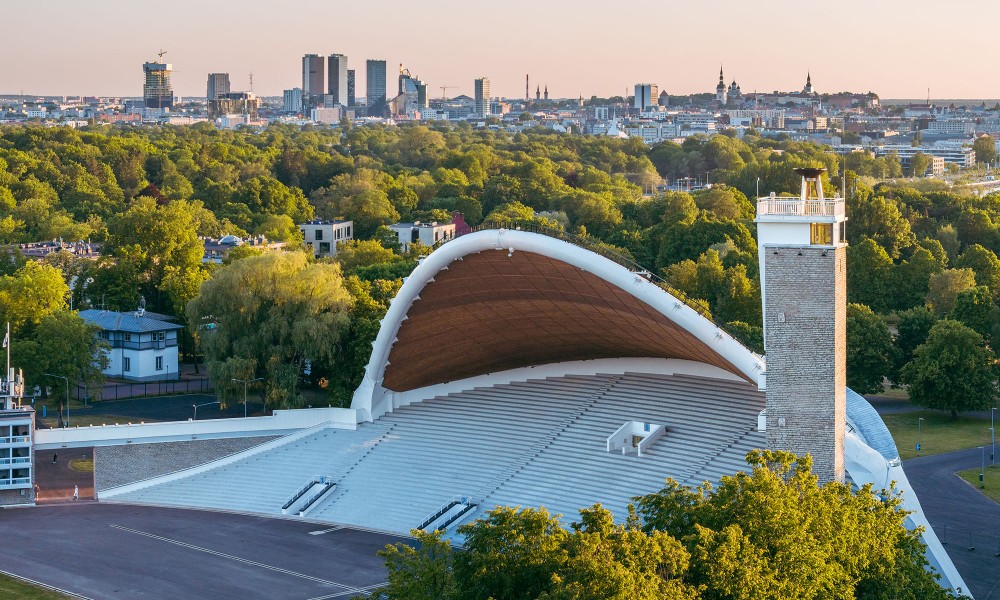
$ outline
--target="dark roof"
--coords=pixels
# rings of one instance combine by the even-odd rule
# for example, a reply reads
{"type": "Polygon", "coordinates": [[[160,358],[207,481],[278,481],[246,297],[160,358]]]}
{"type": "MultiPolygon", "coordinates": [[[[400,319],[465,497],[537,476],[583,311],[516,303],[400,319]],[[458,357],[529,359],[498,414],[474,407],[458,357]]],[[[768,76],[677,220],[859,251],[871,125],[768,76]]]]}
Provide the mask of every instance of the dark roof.
{"type": "Polygon", "coordinates": [[[141,316],[136,312],[121,313],[114,311],[90,309],[78,312],[80,317],[106,331],[116,331],[136,333],[141,333],[157,331],[184,329],[184,326],[162,320],[164,315],[155,314],[155,317],[145,314],[141,316]]]}

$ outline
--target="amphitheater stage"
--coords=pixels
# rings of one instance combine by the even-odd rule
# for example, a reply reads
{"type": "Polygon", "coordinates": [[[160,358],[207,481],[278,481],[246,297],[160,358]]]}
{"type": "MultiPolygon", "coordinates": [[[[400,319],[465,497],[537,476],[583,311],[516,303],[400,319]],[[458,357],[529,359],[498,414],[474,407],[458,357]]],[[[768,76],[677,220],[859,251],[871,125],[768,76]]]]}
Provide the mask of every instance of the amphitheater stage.
{"type": "Polygon", "coordinates": [[[113,504],[78,504],[0,510],[0,531],[12,552],[5,553],[1,571],[53,587],[83,598],[143,598],[154,599],[203,598],[240,600],[257,597],[298,599],[349,598],[362,594],[385,581],[385,570],[375,551],[401,538],[347,528],[337,528],[296,520],[268,518],[228,513],[113,504]]]}

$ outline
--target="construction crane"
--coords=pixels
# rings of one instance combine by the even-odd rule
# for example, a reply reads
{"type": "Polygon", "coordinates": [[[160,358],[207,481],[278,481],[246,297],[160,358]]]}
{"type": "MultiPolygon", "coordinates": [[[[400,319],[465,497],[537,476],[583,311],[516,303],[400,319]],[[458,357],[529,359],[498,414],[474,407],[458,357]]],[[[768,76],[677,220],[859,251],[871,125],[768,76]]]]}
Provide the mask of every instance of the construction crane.
{"type": "Polygon", "coordinates": [[[441,85],[443,86],[439,86],[442,91],[442,100],[447,100],[447,89],[455,89],[459,86],[447,85],[441,85]]]}
{"type": "Polygon", "coordinates": [[[166,54],[168,52],[166,51],[161,49],[158,53],[158,57],[161,62],[162,60],[162,56],[166,54]]]}

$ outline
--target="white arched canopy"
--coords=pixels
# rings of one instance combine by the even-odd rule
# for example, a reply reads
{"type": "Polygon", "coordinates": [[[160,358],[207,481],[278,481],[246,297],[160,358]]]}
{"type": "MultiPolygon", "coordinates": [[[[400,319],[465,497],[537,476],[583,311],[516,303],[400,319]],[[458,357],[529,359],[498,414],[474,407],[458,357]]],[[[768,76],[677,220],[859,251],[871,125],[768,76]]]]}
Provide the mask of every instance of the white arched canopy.
{"type": "Polygon", "coordinates": [[[472,233],[447,242],[421,261],[404,283],[383,319],[363,381],[355,393],[352,408],[363,410],[363,418],[371,420],[393,409],[402,393],[474,377],[553,363],[624,358],[650,358],[701,363],[763,387],[764,361],[703,316],[642,275],[586,249],[546,235],[515,230],[498,229],[472,233]]]}

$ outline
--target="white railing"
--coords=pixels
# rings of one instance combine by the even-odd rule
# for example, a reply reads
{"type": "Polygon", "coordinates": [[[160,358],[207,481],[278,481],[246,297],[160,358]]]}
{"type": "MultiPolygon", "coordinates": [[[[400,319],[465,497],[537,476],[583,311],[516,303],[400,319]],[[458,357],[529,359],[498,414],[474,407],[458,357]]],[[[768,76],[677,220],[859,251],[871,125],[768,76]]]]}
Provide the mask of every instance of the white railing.
{"type": "Polygon", "coordinates": [[[0,479],[0,489],[3,489],[13,487],[30,486],[31,482],[30,476],[26,478],[20,478],[0,479]]]}
{"type": "Polygon", "coordinates": [[[13,458],[0,458],[0,465],[23,464],[30,464],[32,458],[28,457],[15,457],[13,458]]]}
{"type": "Polygon", "coordinates": [[[0,444],[26,444],[30,442],[30,436],[12,436],[10,437],[0,437],[0,444]]]}
{"type": "Polygon", "coordinates": [[[820,200],[816,199],[804,200],[800,197],[770,197],[757,200],[757,216],[775,215],[780,216],[824,216],[829,217],[845,215],[845,204],[843,199],[839,198],[820,200]]]}

